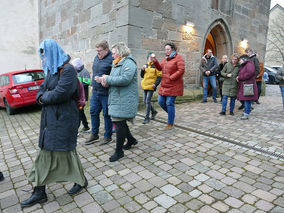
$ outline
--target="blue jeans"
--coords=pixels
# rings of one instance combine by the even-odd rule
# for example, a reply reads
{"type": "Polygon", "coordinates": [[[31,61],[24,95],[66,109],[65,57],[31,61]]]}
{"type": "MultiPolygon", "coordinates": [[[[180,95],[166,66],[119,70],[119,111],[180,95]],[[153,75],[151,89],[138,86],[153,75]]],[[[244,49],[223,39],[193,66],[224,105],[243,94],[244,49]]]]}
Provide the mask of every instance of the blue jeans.
{"type": "Polygon", "coordinates": [[[153,114],[154,111],[155,113],[155,111],[152,105],[151,106],[151,101],[154,91],[152,90],[144,90],[144,102],[146,105],[146,114],[145,118],[148,118],[149,120],[150,110],[153,114]]]}
{"type": "Polygon", "coordinates": [[[284,108],[284,87],[280,87],[281,94],[282,98],[282,103],[284,108]]]}
{"type": "Polygon", "coordinates": [[[107,138],[111,138],[112,134],[112,122],[110,117],[108,114],[108,96],[98,96],[93,94],[90,101],[90,110],[92,129],[92,134],[97,134],[99,133],[100,119],[100,113],[103,109],[104,122],[105,126],[105,130],[104,137],[107,138]]]}
{"type": "Polygon", "coordinates": [[[165,96],[159,95],[158,98],[158,102],[162,109],[168,113],[168,124],[174,124],[175,114],[175,104],[176,96],[165,96]]]}
{"type": "MultiPolygon", "coordinates": [[[[223,96],[222,101],[222,112],[226,112],[227,103],[228,99],[228,96],[223,96]]],[[[234,97],[230,97],[230,112],[233,112],[234,111],[235,103],[236,98],[234,97]]]]}
{"type": "Polygon", "coordinates": [[[244,113],[247,115],[249,115],[251,111],[251,101],[249,100],[245,101],[244,102],[244,113]]]}
{"type": "Polygon", "coordinates": [[[208,81],[210,81],[210,84],[213,90],[213,96],[212,94],[214,101],[216,98],[217,93],[216,90],[216,76],[214,75],[212,76],[203,76],[203,100],[207,100],[207,91],[208,81]]]}

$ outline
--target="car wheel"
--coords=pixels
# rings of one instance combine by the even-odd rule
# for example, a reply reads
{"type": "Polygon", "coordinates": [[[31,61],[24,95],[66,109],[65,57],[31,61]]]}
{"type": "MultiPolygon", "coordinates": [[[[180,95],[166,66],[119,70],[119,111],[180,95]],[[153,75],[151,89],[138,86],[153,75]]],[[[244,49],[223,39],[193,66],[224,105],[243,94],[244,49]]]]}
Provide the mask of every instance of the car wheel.
{"type": "Polygon", "coordinates": [[[11,115],[15,114],[15,109],[11,108],[8,103],[6,99],[3,101],[5,102],[5,106],[7,114],[11,115]]]}
{"type": "Polygon", "coordinates": [[[271,84],[275,84],[276,80],[275,82],[275,77],[274,76],[270,76],[269,79],[269,83],[271,84]]]}

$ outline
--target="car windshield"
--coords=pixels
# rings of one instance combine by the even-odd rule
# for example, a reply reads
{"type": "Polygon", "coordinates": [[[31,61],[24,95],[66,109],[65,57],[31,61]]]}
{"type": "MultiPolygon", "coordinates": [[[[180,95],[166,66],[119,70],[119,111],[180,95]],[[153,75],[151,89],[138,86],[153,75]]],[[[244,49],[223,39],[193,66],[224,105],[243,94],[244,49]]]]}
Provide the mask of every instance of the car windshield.
{"type": "Polygon", "coordinates": [[[15,84],[26,83],[36,81],[45,79],[44,78],[44,72],[42,71],[33,71],[31,72],[21,73],[13,75],[12,77],[15,84]]]}

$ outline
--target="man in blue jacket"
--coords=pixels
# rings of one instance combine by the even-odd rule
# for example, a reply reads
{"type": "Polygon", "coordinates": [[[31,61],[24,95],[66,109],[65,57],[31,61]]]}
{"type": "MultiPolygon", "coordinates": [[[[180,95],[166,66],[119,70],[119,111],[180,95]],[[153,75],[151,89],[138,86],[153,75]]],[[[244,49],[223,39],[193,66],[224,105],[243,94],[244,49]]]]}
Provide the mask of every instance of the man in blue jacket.
{"type": "Polygon", "coordinates": [[[92,69],[93,70],[92,85],[93,88],[90,103],[91,125],[92,123],[91,135],[89,139],[84,143],[87,145],[92,144],[99,140],[99,136],[100,116],[101,111],[103,111],[105,131],[103,145],[112,141],[111,136],[112,138],[112,122],[110,117],[108,114],[108,88],[103,86],[99,83],[94,80],[96,76],[109,75],[111,71],[113,58],[110,50],[107,41],[103,40],[96,45],[97,56],[95,57],[92,69]]]}
{"type": "Polygon", "coordinates": [[[216,104],[217,103],[217,99],[216,98],[217,94],[216,89],[216,72],[215,72],[218,67],[217,57],[213,56],[212,51],[211,49],[207,49],[206,53],[202,58],[201,62],[200,69],[203,75],[203,100],[200,102],[203,103],[207,102],[207,91],[208,81],[210,81],[210,84],[213,90],[213,100],[216,104]]]}

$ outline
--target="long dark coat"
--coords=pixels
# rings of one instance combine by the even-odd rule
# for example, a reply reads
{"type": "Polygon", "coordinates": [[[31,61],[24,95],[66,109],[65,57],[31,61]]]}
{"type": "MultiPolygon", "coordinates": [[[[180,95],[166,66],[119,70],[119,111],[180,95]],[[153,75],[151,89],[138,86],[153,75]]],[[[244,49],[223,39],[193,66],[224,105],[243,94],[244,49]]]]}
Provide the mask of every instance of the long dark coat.
{"type": "Polygon", "coordinates": [[[256,82],[255,77],[255,67],[253,62],[249,60],[247,60],[241,65],[240,70],[238,76],[239,81],[238,84],[238,90],[237,99],[243,101],[249,100],[254,101],[258,100],[258,94],[256,82]],[[254,95],[252,96],[244,96],[243,93],[244,87],[244,83],[251,84],[255,85],[254,86],[254,95]]]}
{"type": "Polygon", "coordinates": [[[40,97],[41,102],[43,102],[42,108],[40,128],[39,147],[42,149],[53,151],[67,151],[74,150],[77,144],[77,137],[79,121],[79,115],[78,108],[75,101],[72,97],[73,95],[78,93],[78,89],[77,74],[73,66],[69,64],[66,64],[63,69],[61,75],[59,71],[53,75],[49,73],[47,75],[44,82],[41,85],[37,95],[37,101],[40,97]]]}

